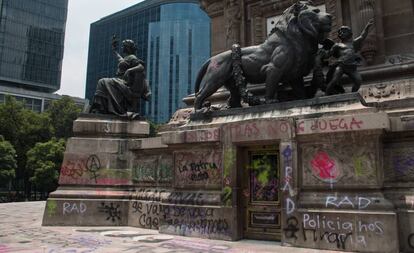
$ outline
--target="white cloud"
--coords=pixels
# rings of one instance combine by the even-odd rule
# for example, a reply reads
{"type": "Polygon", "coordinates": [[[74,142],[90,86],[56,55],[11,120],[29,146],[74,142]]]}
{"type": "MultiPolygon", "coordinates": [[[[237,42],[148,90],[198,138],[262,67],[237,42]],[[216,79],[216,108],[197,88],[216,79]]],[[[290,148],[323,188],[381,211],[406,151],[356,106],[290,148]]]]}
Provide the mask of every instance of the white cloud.
{"type": "Polygon", "coordinates": [[[85,88],[87,64],[87,58],[89,42],[89,34],[90,24],[98,20],[103,17],[124,9],[142,1],[143,0],[69,0],[67,25],[66,25],[65,48],[62,70],[61,88],[57,93],[84,98],[85,88]]]}

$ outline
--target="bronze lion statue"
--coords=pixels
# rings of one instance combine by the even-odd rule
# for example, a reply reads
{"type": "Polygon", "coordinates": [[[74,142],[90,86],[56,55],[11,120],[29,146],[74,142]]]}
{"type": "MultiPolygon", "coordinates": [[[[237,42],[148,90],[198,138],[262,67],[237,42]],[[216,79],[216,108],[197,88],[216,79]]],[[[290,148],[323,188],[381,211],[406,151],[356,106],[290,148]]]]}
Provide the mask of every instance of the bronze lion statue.
{"type": "MultiPolygon", "coordinates": [[[[245,81],[251,84],[260,84],[265,83],[266,90],[265,103],[277,103],[277,94],[280,84],[291,86],[296,99],[302,99],[315,96],[316,90],[311,94],[307,94],[304,87],[303,77],[309,74],[313,67],[318,49],[318,45],[326,39],[331,30],[332,16],[315,7],[311,1],[299,1],[284,12],[281,20],[277,22],[271,33],[263,44],[249,47],[241,48],[241,67],[245,81]]],[[[241,107],[241,95],[240,88],[233,75],[234,61],[230,50],[212,57],[206,61],[200,70],[195,85],[195,110],[201,109],[205,100],[217,91],[220,87],[225,86],[230,92],[229,107],[241,107]]]]}

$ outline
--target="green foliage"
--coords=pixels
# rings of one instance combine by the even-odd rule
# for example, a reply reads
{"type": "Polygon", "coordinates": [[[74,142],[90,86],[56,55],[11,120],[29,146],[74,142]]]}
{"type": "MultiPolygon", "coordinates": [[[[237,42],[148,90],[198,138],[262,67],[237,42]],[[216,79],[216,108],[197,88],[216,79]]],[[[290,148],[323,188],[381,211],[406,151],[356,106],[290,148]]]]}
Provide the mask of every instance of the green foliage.
{"type": "Polygon", "coordinates": [[[33,176],[29,180],[36,185],[38,189],[49,192],[54,190],[56,188],[58,180],[60,167],[63,160],[63,156],[65,148],[65,140],[62,139],[58,140],[54,138],[48,142],[42,143],[38,143],[31,149],[27,153],[27,160],[26,171],[32,172],[33,176]]]}
{"type": "Polygon", "coordinates": [[[23,107],[23,104],[17,101],[13,97],[7,96],[4,104],[0,104],[0,132],[4,137],[8,141],[14,146],[17,154],[17,163],[18,167],[17,172],[17,177],[23,179],[27,183],[28,177],[24,170],[26,164],[26,152],[38,142],[43,142],[49,140],[52,136],[52,128],[49,117],[45,114],[41,114],[28,110],[23,107]]]}
{"type": "Polygon", "coordinates": [[[49,115],[54,130],[53,133],[56,138],[64,138],[66,139],[73,136],[73,122],[80,114],[81,110],[70,97],[64,95],[61,99],[53,101],[47,110],[47,114],[49,115]]]}
{"type": "Polygon", "coordinates": [[[15,170],[17,167],[17,163],[15,159],[16,153],[15,149],[13,147],[10,142],[4,140],[4,139],[0,134],[0,188],[7,185],[15,176],[15,170]]]}
{"type": "Polygon", "coordinates": [[[156,137],[158,130],[158,129],[160,126],[160,125],[153,122],[149,120],[148,121],[150,125],[150,130],[149,137],[156,137]]]}

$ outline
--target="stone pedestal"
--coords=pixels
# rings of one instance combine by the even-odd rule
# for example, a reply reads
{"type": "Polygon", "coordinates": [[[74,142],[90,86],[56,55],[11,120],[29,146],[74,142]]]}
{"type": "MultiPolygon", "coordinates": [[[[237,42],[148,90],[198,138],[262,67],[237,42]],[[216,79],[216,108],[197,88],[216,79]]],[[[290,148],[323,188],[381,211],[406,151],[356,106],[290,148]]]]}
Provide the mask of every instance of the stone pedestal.
{"type": "MultiPolygon", "coordinates": [[[[349,94],[246,108],[211,112],[206,115],[193,115],[191,119],[176,120],[155,138],[144,138],[146,123],[114,119],[82,117],[75,122],[76,136],[68,141],[58,187],[48,200],[43,225],[127,225],[157,230],[161,233],[226,240],[237,240],[245,238],[280,240],[282,245],[346,251],[392,253],[401,251],[413,252],[414,239],[412,226],[414,205],[413,190],[414,124],[413,79],[392,82],[392,87],[375,84],[363,87],[359,94],[349,94]],[[257,180],[250,181],[251,173],[258,167],[249,160],[252,153],[271,155],[275,162],[271,169],[277,170],[277,179],[270,188],[260,188],[257,180]],[[255,193],[267,190],[271,196],[257,201],[255,193]],[[272,204],[266,206],[266,198],[276,197],[272,204]]],[[[260,174],[262,182],[271,174],[260,174]]]]}

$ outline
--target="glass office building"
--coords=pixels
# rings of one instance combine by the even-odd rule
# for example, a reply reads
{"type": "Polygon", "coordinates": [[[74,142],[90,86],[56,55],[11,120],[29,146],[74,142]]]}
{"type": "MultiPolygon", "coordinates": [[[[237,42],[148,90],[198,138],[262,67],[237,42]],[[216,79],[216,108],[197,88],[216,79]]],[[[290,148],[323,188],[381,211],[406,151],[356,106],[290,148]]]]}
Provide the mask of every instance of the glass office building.
{"type": "Polygon", "coordinates": [[[150,84],[153,95],[151,102],[143,102],[140,111],[153,121],[160,123],[166,122],[177,109],[184,106],[181,99],[194,91],[194,82],[199,69],[204,61],[210,56],[210,20],[206,13],[200,9],[198,1],[190,0],[186,1],[162,0],[148,0],[106,17],[96,22],[91,25],[87,76],[85,97],[92,101],[97,82],[101,78],[114,76],[116,72],[117,62],[111,51],[111,39],[114,34],[121,40],[126,39],[133,39],[137,45],[137,56],[145,61],[147,78],[150,84]]]}
{"type": "Polygon", "coordinates": [[[0,85],[15,87],[45,92],[52,92],[56,91],[60,88],[60,84],[62,63],[67,12],[68,0],[0,0],[0,85]]]}

